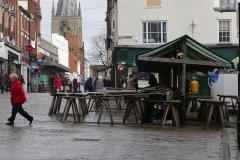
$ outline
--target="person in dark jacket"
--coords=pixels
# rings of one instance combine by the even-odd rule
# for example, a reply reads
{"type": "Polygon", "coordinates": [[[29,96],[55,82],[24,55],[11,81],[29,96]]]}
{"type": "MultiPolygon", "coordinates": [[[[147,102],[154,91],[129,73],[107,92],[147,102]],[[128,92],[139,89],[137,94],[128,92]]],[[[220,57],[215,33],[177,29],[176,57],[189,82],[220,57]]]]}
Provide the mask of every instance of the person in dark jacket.
{"type": "Polygon", "coordinates": [[[138,80],[136,75],[134,75],[134,80],[133,78],[134,83],[134,87],[136,90],[137,92],[138,90],[138,80]]]}
{"type": "Polygon", "coordinates": [[[8,125],[14,125],[14,122],[17,112],[27,119],[30,123],[28,124],[31,125],[33,120],[33,117],[28,114],[22,107],[22,104],[27,100],[24,92],[22,86],[21,82],[18,80],[18,76],[16,74],[12,74],[11,76],[10,74],[10,80],[12,81],[12,85],[10,90],[11,94],[12,109],[12,114],[10,118],[8,120],[9,122],[5,124],[8,125]]]}
{"type": "Polygon", "coordinates": [[[72,93],[72,82],[70,80],[69,84],[69,88],[70,88],[69,92],[72,93]]]}
{"type": "Polygon", "coordinates": [[[9,74],[7,73],[5,74],[6,82],[6,92],[10,91],[9,90],[10,85],[10,81],[9,74]]]}
{"type": "Polygon", "coordinates": [[[4,91],[4,87],[6,84],[6,78],[4,74],[5,73],[2,73],[0,78],[1,92],[3,95],[4,91]]]}
{"type": "Polygon", "coordinates": [[[107,83],[107,87],[111,87],[111,81],[108,76],[107,83]]]}
{"type": "Polygon", "coordinates": [[[150,87],[156,87],[157,85],[157,80],[154,75],[155,74],[151,74],[149,79],[148,84],[150,84],[150,87]]]}

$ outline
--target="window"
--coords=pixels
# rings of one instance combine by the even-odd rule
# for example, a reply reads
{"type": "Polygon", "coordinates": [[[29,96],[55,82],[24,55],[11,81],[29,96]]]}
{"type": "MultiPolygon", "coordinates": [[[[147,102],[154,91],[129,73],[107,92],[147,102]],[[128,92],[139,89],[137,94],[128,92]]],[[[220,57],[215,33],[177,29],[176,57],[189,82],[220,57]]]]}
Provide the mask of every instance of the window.
{"type": "Polygon", "coordinates": [[[230,20],[220,20],[219,23],[219,42],[222,43],[226,43],[230,42],[230,20]]]}
{"type": "Polygon", "coordinates": [[[167,23],[165,22],[143,22],[143,26],[142,30],[143,36],[143,43],[166,43],[167,41],[167,23]]]}

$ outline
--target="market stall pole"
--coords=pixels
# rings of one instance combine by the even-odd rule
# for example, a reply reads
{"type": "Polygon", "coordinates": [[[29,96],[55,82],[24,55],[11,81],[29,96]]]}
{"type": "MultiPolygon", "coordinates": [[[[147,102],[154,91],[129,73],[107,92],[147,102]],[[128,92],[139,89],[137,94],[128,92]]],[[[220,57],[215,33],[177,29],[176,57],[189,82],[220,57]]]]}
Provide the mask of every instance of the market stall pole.
{"type": "MultiPolygon", "coordinates": [[[[182,92],[181,97],[181,104],[180,119],[180,123],[181,125],[185,125],[185,96],[186,80],[186,64],[183,64],[182,67],[182,89],[181,94],[182,92]]],[[[184,62],[186,59],[186,48],[187,50],[186,39],[188,37],[184,36],[182,40],[183,40],[183,56],[182,58],[184,62]]]]}

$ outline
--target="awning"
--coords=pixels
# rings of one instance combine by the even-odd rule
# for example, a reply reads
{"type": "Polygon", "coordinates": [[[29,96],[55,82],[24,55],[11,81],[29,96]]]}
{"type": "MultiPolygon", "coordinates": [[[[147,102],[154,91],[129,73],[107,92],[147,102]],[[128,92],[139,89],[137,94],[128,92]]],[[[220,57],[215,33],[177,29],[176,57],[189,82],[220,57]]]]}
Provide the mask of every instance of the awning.
{"type": "Polygon", "coordinates": [[[70,68],[66,67],[61,64],[54,62],[46,62],[39,64],[42,68],[49,70],[53,72],[70,72],[70,68]]]}
{"type": "Polygon", "coordinates": [[[160,46],[143,52],[136,55],[134,58],[133,64],[137,66],[139,71],[149,71],[153,72],[162,69],[177,66],[181,66],[185,63],[187,67],[187,71],[208,71],[212,70],[216,68],[232,68],[233,63],[227,59],[213,51],[207,47],[201,44],[187,35],[184,35],[170,42],[160,46]],[[183,52],[183,39],[186,38],[186,60],[182,59],[181,55],[183,52]]]}
{"type": "Polygon", "coordinates": [[[109,66],[107,66],[96,70],[96,72],[101,72],[106,70],[112,67],[111,65],[109,66]]]}

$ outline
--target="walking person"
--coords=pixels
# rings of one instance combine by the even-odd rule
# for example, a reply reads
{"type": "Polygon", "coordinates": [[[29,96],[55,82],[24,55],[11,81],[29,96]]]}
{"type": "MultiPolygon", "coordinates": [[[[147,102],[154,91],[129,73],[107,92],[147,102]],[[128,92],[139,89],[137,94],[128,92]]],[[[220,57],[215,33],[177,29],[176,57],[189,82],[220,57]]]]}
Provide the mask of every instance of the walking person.
{"type": "Polygon", "coordinates": [[[21,76],[20,74],[19,79],[20,83],[21,82],[23,88],[24,90],[25,81],[22,74],[21,76]]]}
{"type": "Polygon", "coordinates": [[[96,87],[94,88],[98,91],[99,90],[103,90],[104,84],[102,78],[102,76],[99,76],[96,82],[96,87]]]}
{"type": "Polygon", "coordinates": [[[87,84],[87,90],[90,92],[92,92],[93,88],[93,81],[92,77],[89,77],[87,84]]]}
{"type": "Polygon", "coordinates": [[[78,84],[77,79],[74,78],[73,83],[74,93],[78,93],[78,84]]]}
{"type": "Polygon", "coordinates": [[[138,76],[134,75],[134,80],[133,78],[134,86],[135,90],[136,89],[137,92],[138,90],[138,82],[137,77],[138,76]]]}
{"type": "Polygon", "coordinates": [[[70,80],[69,84],[69,88],[70,88],[69,92],[72,93],[72,82],[70,80]]]}
{"type": "Polygon", "coordinates": [[[57,72],[53,81],[53,86],[55,87],[56,91],[56,93],[59,93],[62,85],[62,79],[60,78],[58,73],[57,72]]]}
{"type": "Polygon", "coordinates": [[[129,75],[129,77],[127,81],[127,89],[130,89],[134,87],[134,85],[133,76],[131,75],[129,75]]]}
{"type": "Polygon", "coordinates": [[[33,117],[28,114],[22,107],[22,104],[27,100],[24,92],[22,86],[21,82],[18,80],[18,76],[15,74],[11,74],[10,77],[11,82],[12,80],[12,85],[10,89],[11,96],[12,108],[12,114],[10,118],[8,120],[9,122],[5,124],[8,125],[14,125],[15,118],[17,113],[21,114],[24,117],[30,122],[29,125],[31,125],[33,120],[33,117]]]}
{"type": "Polygon", "coordinates": [[[5,85],[6,89],[6,93],[7,92],[9,91],[10,81],[9,74],[7,73],[5,74],[6,82],[6,87],[5,85]]]}
{"type": "Polygon", "coordinates": [[[108,76],[107,83],[107,87],[111,87],[111,81],[108,76]]]}
{"type": "Polygon", "coordinates": [[[6,78],[4,74],[5,73],[2,73],[0,78],[1,88],[1,92],[3,95],[4,91],[4,87],[6,84],[6,78]]]}

